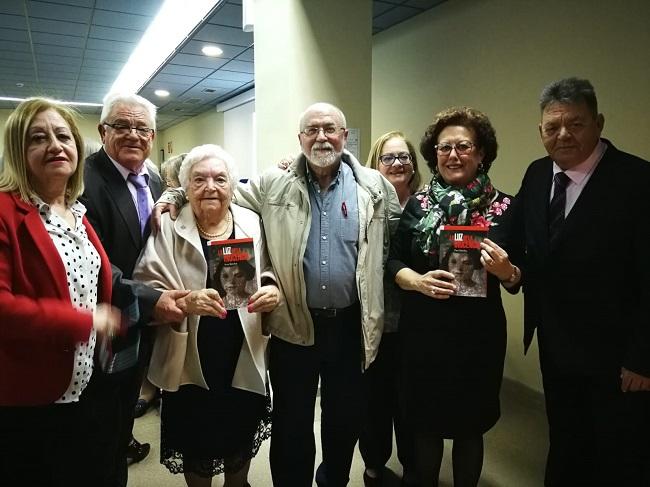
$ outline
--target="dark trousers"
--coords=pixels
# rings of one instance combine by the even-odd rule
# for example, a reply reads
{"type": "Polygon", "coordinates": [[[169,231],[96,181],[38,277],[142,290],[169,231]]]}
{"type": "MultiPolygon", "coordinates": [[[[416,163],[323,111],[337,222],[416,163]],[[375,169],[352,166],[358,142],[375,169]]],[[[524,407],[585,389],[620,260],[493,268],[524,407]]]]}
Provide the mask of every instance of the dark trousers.
{"type": "Polygon", "coordinates": [[[279,487],[311,487],[313,479],[315,452],[315,441],[313,432],[314,410],[319,377],[321,381],[321,437],[323,461],[316,479],[319,486],[339,487],[347,485],[355,445],[358,438],[363,410],[362,375],[362,350],[360,313],[358,304],[331,318],[312,314],[315,330],[315,344],[311,346],[294,345],[275,337],[271,338],[269,369],[273,394],[273,419],[270,452],[270,459],[273,484],[279,487]]]}
{"type": "Polygon", "coordinates": [[[543,368],[543,377],[550,443],[546,469],[545,487],[609,487],[613,486],[630,487],[650,486],[650,392],[624,393],[620,392],[620,379],[615,375],[609,378],[561,374],[547,366],[543,368]]]}
{"type": "Polygon", "coordinates": [[[117,440],[117,449],[113,473],[111,477],[114,487],[126,487],[128,482],[127,450],[132,437],[132,431],[134,423],[134,411],[139,395],[146,368],[149,362],[152,346],[153,328],[143,328],[141,335],[138,361],[135,366],[110,376],[117,391],[118,401],[117,407],[119,420],[116,432],[117,440]]]}
{"type": "Polygon", "coordinates": [[[398,332],[383,333],[376,359],[366,371],[363,377],[366,406],[366,410],[363,426],[359,440],[359,446],[366,468],[381,470],[392,455],[393,437],[393,427],[395,432],[398,458],[403,467],[404,474],[413,470],[414,438],[405,421],[403,421],[399,395],[401,366],[399,336],[398,332]]]}
{"type": "Polygon", "coordinates": [[[74,487],[79,486],[114,487],[109,478],[115,456],[117,417],[115,413],[117,401],[113,388],[102,373],[95,371],[78,402],[28,407],[0,407],[0,477],[0,484],[7,487],[41,487],[74,487]]]}

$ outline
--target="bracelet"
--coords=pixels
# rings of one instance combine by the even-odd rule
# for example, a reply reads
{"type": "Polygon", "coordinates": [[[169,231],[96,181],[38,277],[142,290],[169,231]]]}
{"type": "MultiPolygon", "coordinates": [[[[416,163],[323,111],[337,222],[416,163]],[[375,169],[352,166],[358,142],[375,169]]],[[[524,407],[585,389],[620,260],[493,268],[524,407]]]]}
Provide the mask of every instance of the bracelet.
{"type": "Polygon", "coordinates": [[[514,284],[520,277],[521,273],[519,268],[515,265],[513,265],[513,271],[511,275],[506,279],[501,281],[504,283],[507,284],[514,284]]]}

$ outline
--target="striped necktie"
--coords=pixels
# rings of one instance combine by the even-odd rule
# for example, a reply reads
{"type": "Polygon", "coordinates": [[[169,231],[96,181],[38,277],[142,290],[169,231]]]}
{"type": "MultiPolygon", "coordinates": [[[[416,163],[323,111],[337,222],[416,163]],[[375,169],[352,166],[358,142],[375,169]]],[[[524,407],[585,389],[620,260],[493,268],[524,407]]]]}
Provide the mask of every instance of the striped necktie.
{"type": "Polygon", "coordinates": [[[549,228],[549,241],[552,249],[555,247],[559,235],[565,219],[566,197],[566,188],[571,179],[563,172],[557,172],[554,177],[554,193],[550,203],[548,216],[549,228]]]}

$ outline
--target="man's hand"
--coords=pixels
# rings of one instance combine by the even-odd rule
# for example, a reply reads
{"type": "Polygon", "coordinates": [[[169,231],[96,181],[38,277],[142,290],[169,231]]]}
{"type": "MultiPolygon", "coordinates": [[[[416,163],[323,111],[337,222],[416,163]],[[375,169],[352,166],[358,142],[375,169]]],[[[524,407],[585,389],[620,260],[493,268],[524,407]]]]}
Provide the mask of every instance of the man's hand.
{"type": "Polygon", "coordinates": [[[621,367],[621,390],[624,392],[629,392],[650,391],[650,377],[646,377],[626,369],[627,368],[621,367]]]}
{"type": "Polygon", "coordinates": [[[163,291],[154,308],[152,316],[156,323],[180,323],[185,318],[185,314],[181,308],[177,305],[176,301],[188,295],[191,292],[187,290],[170,290],[166,291],[163,291]]]}
{"type": "Polygon", "coordinates": [[[151,214],[151,219],[150,223],[152,234],[155,236],[160,229],[161,225],[161,218],[163,213],[169,212],[170,216],[172,220],[176,220],[178,213],[178,208],[174,204],[165,202],[159,202],[154,205],[151,214]]]}

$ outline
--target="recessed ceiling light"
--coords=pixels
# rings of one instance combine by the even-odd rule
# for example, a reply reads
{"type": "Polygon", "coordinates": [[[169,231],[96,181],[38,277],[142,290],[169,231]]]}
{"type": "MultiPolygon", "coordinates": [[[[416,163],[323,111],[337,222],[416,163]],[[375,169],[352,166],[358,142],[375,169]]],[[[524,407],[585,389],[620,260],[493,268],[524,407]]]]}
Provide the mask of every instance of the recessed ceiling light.
{"type": "Polygon", "coordinates": [[[22,88],[23,86],[24,88],[24,83],[20,82],[18,82],[17,84],[16,82],[16,87],[22,88]]]}
{"type": "Polygon", "coordinates": [[[159,89],[154,91],[154,94],[158,96],[159,97],[167,97],[170,95],[169,91],[161,89],[159,89]]]}
{"type": "Polygon", "coordinates": [[[215,57],[219,56],[223,54],[223,50],[220,48],[214,45],[207,45],[202,48],[203,55],[204,54],[207,56],[215,57]]]}

